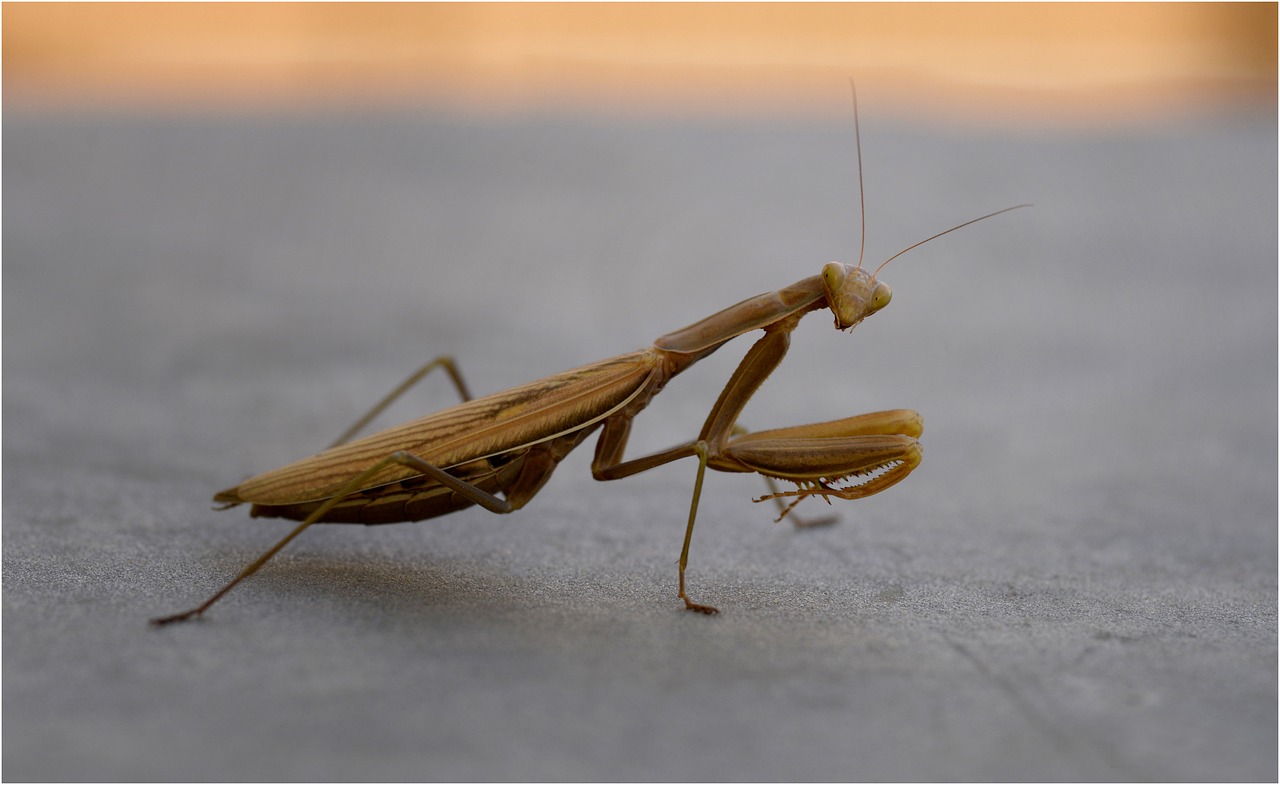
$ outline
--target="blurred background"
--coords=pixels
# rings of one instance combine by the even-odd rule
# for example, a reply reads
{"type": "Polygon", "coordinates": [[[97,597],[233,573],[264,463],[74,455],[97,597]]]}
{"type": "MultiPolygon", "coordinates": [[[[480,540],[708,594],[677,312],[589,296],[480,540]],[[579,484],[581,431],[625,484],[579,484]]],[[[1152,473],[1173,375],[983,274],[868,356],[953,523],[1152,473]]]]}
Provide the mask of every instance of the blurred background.
{"type": "Polygon", "coordinates": [[[554,108],[635,113],[845,113],[825,86],[849,77],[884,88],[879,112],[917,113],[984,124],[1159,122],[1181,116],[1273,107],[1276,93],[1276,5],[1272,3],[909,4],[383,4],[59,4],[19,3],[4,6],[4,108],[71,108],[281,112],[306,107],[451,106],[484,113],[554,108]]]}
{"type": "MultiPolygon", "coordinates": [[[[1277,780],[1277,4],[323,4],[3,3],[3,20],[3,778],[7,781],[1183,781],[1277,780]],[[858,80],[868,260],[878,260],[948,227],[1017,203],[1035,204],[932,241],[883,269],[894,303],[847,335],[818,313],[798,326],[787,358],[743,411],[744,426],[769,429],[906,406],[925,416],[924,464],[889,492],[831,507],[841,525],[800,531],[773,523],[756,476],[708,476],[690,558],[691,596],[724,610],[712,620],[681,611],[674,581],[695,472],[681,461],[615,483],[594,482],[588,445],[568,457],[531,505],[509,517],[473,509],[410,526],[315,526],[197,623],[153,630],[144,621],[201,601],[284,533],[284,523],[209,508],[215,491],[319,449],[421,363],[451,353],[479,395],[638,348],[731,304],[858,257],[860,221],[849,78],[858,80]]],[[[745,335],[680,376],[635,420],[629,457],[689,440],[750,343],[745,335]]],[[[445,380],[428,377],[378,422],[405,421],[457,401],[445,380]]]]}

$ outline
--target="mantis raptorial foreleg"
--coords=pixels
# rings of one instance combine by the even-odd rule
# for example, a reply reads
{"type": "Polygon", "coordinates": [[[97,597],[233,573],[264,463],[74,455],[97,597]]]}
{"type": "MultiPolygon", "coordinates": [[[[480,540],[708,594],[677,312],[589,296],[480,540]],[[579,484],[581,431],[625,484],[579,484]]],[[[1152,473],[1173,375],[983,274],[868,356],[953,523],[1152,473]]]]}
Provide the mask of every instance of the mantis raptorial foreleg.
{"type": "MultiPolygon", "coordinates": [[[[754,501],[773,500],[777,506],[779,514],[774,520],[776,524],[789,516],[793,526],[798,529],[813,528],[818,528],[831,525],[838,521],[838,517],[834,515],[828,515],[815,518],[803,518],[791,512],[797,502],[789,504],[782,502],[783,492],[775,479],[767,475],[760,475],[766,486],[768,493],[754,501]]],[[[748,429],[739,425],[734,428],[733,436],[738,436],[750,433],[748,429]]]]}
{"type": "Polygon", "coordinates": [[[910,410],[890,410],[827,422],[736,435],[720,447],[701,439],[644,457],[607,467],[599,467],[595,472],[598,480],[620,479],[675,460],[696,455],[699,459],[687,526],[679,563],[679,596],[690,610],[713,614],[716,608],[691,601],[685,591],[684,575],[706,467],[727,472],[754,472],[766,477],[793,481],[799,486],[793,491],[774,492],[753,500],[759,501],[796,497],[792,503],[782,509],[782,518],[802,499],[811,496],[857,499],[877,493],[904,479],[921,462],[922,450],[917,440],[923,429],[922,417],[910,410]],[[842,487],[830,484],[853,478],[862,482],[842,487]]]}
{"type": "Polygon", "coordinates": [[[758,472],[770,482],[771,493],[756,500],[777,499],[784,518],[801,498],[817,495],[856,498],[883,490],[906,476],[919,463],[921,454],[916,439],[922,431],[922,420],[916,413],[905,410],[864,415],[826,423],[748,433],[735,422],[745,405],[785,356],[798,316],[774,323],[744,356],[711,409],[698,440],[640,458],[621,461],[634,413],[626,410],[608,419],[597,446],[593,475],[600,480],[620,479],[681,458],[697,455],[698,467],[682,552],[679,561],[679,595],[689,610],[716,614],[716,608],[691,601],[683,586],[690,544],[706,468],[710,466],[724,472],[758,472]],[[826,483],[874,472],[873,477],[860,485],[838,489],[826,483]],[[791,480],[801,486],[795,491],[778,492],[772,478],[791,480]],[[790,506],[783,506],[782,497],[798,496],[790,506]]]}

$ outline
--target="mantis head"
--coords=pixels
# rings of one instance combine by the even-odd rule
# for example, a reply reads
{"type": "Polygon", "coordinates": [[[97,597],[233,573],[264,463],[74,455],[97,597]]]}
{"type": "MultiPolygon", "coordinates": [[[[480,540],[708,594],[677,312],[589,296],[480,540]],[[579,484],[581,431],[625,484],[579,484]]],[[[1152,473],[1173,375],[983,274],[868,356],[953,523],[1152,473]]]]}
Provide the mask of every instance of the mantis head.
{"type": "Polygon", "coordinates": [[[891,287],[877,280],[874,273],[870,273],[860,266],[854,266],[832,261],[824,265],[821,274],[827,302],[834,316],[836,329],[850,330],[868,316],[880,310],[890,302],[892,295],[891,287]]]}
{"type": "Polygon", "coordinates": [[[956,230],[1015,209],[1032,206],[1029,204],[1019,204],[965,222],[913,244],[887,259],[873,272],[868,273],[860,264],[853,266],[832,261],[824,265],[821,274],[825,296],[834,315],[836,328],[843,331],[851,329],[868,316],[880,310],[888,304],[892,296],[890,287],[877,279],[878,272],[890,262],[909,251],[956,230]]]}
{"type": "Polygon", "coordinates": [[[878,272],[891,261],[911,250],[958,229],[1014,209],[1031,206],[1027,204],[1013,206],[967,221],[909,246],[885,260],[874,272],[868,273],[862,266],[866,245],[866,203],[863,182],[860,130],[856,84],[850,79],[853,108],[858,180],[861,214],[860,250],[858,264],[854,266],[832,261],[824,265],[821,272],[826,300],[834,315],[836,329],[843,331],[850,330],[868,316],[880,310],[888,304],[892,296],[891,287],[877,280],[878,272]]]}

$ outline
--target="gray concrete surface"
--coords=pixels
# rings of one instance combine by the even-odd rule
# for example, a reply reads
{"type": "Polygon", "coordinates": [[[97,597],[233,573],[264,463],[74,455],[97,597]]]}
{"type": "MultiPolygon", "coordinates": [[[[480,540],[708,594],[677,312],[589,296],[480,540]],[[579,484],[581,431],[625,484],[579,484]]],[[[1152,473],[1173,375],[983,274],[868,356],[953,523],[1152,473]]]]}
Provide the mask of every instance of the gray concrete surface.
{"type": "MultiPolygon", "coordinates": [[[[743,416],[756,429],[902,406],[925,413],[925,463],[907,482],[873,499],[837,505],[841,525],[807,532],[772,524],[755,477],[711,475],[693,545],[690,592],[724,611],[710,619],[679,611],[674,573],[694,471],[687,462],[607,485],[590,480],[588,447],[571,457],[528,509],[502,518],[474,510],[415,525],[314,529],[197,624],[152,630],[145,619],[196,604],[285,531],[284,524],[209,509],[212,492],[321,447],[419,362],[453,352],[478,392],[499,389],[634,348],[745,297],[782,286],[858,252],[853,140],[848,123],[397,116],[280,118],[4,117],[3,775],[6,780],[797,779],[1275,780],[1277,773],[1277,362],[1276,127],[1269,117],[1115,133],[982,133],[899,124],[863,105],[870,259],[879,259],[952,224],[1023,200],[1037,205],[935,241],[885,268],[894,303],[847,336],[816,314],[797,330],[792,354],[743,416]]],[[[742,340],[678,379],[637,423],[633,455],[689,439],[748,342],[742,340]]],[[[451,403],[447,384],[433,379],[395,410],[387,422],[451,403]]]]}

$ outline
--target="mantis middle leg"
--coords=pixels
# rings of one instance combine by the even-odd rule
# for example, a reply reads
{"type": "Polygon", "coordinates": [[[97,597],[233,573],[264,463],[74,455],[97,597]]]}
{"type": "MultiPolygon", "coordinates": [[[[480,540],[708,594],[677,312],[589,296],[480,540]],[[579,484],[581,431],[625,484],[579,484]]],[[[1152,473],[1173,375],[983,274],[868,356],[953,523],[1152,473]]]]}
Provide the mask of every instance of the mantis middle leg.
{"type": "Polygon", "coordinates": [[[800,317],[782,320],[771,328],[748,351],[721,392],[696,441],[648,456],[623,462],[622,458],[635,412],[627,411],[606,420],[599,440],[592,468],[593,476],[599,480],[620,479],[681,458],[698,455],[699,463],[682,552],[678,563],[679,595],[689,610],[710,614],[719,613],[714,607],[693,602],[686,594],[684,576],[687,566],[689,549],[705,472],[710,456],[721,451],[734,430],[737,418],[746,403],[771,372],[782,361],[789,346],[789,337],[800,317]]]}
{"type": "Polygon", "coordinates": [[[755,501],[795,496],[796,500],[782,510],[782,518],[806,496],[858,498],[882,491],[906,477],[920,462],[922,454],[916,438],[922,433],[922,418],[910,410],[892,410],[823,423],[748,433],[736,426],[736,419],[750,398],[786,354],[791,324],[769,330],[748,352],[721,393],[696,441],[629,461],[621,460],[634,413],[622,413],[606,421],[597,449],[592,473],[600,480],[620,479],[678,459],[697,455],[699,461],[687,527],[679,563],[679,594],[687,609],[710,614],[718,612],[714,607],[693,602],[685,592],[684,579],[692,533],[706,467],[729,472],[757,472],[765,477],[795,481],[797,490],[780,492],[775,489],[755,501]],[[832,484],[854,477],[865,481],[844,488],[832,484]]]}

